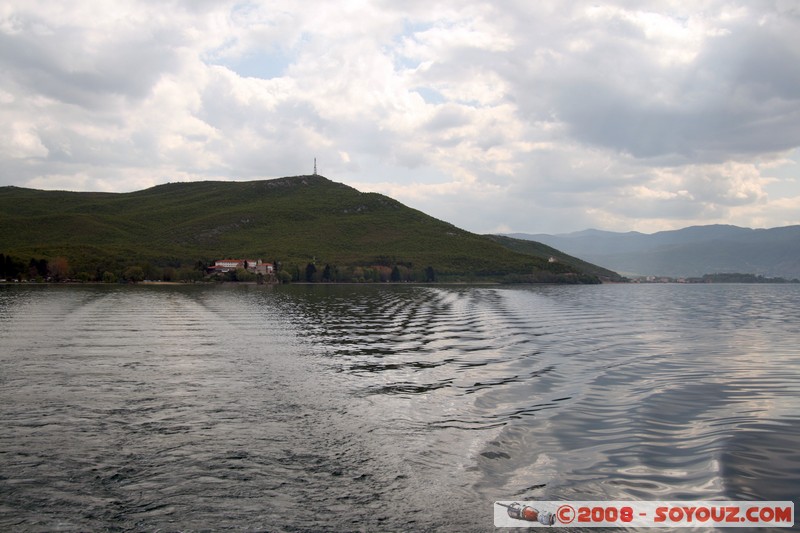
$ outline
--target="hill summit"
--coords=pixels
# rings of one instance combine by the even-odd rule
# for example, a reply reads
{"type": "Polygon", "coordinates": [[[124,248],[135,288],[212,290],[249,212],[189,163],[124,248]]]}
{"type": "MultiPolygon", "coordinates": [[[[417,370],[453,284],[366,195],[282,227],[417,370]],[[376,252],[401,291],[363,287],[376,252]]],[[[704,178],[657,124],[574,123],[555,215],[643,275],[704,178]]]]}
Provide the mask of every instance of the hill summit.
{"type": "Polygon", "coordinates": [[[411,208],[379,193],[364,193],[316,174],[267,180],[240,182],[211,181],[170,183],[131,193],[109,193],[46,191],[13,187],[0,187],[0,251],[17,259],[66,257],[72,270],[98,280],[103,271],[118,271],[134,264],[184,269],[225,257],[256,257],[299,270],[308,264],[333,265],[345,270],[371,266],[403,267],[411,280],[413,272],[433,268],[441,279],[474,280],[532,276],[542,281],[596,280],[596,275],[615,276],[613,272],[571,262],[575,259],[552,249],[530,253],[514,251],[485,236],[473,234],[411,208]]]}

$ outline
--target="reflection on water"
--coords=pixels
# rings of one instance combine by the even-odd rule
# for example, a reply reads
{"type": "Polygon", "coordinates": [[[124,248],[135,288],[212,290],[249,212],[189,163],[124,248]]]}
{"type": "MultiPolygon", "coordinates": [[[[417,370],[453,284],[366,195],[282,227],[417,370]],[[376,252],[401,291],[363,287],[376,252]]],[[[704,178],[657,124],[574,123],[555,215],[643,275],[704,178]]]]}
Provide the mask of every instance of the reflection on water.
{"type": "Polygon", "coordinates": [[[0,287],[0,529],[42,531],[111,529],[418,530],[484,531],[492,529],[492,501],[500,499],[793,499],[800,488],[798,401],[800,389],[800,288],[791,286],[725,285],[699,286],[610,286],[580,287],[310,286],[268,287],[0,287]]]}

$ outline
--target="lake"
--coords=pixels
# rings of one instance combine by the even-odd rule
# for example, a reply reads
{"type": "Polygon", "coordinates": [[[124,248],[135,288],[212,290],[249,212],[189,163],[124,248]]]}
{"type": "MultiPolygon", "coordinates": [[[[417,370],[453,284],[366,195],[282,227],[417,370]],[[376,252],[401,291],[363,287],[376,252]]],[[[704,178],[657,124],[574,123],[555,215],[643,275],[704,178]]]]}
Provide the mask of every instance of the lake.
{"type": "Polygon", "coordinates": [[[367,531],[493,531],[493,500],[692,500],[697,499],[796,500],[800,486],[800,285],[413,286],[371,285],[311,286],[3,286],[0,294],[0,531],[172,530],[367,531]]]}

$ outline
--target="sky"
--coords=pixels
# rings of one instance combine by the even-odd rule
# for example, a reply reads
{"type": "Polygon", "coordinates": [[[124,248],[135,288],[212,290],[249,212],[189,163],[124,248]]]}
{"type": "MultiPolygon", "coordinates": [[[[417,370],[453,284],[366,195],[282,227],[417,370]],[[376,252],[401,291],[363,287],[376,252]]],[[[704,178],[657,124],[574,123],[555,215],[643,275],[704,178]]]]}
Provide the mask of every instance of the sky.
{"type": "Polygon", "coordinates": [[[589,228],[648,233],[708,223],[770,228],[800,223],[800,3],[796,0],[729,0],[584,2],[579,0],[457,1],[248,1],[204,0],[114,1],[6,0],[0,4],[0,185],[62,190],[129,192],[168,182],[208,180],[256,180],[313,173],[314,157],[321,175],[361,190],[386,194],[410,206],[474,232],[564,233],[589,228]]]}

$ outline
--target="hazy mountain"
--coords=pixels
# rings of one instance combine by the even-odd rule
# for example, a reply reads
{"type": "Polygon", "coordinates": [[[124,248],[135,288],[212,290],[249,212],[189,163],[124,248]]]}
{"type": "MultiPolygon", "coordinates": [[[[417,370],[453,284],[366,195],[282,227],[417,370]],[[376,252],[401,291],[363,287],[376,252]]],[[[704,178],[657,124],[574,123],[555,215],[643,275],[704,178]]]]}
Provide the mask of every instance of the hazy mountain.
{"type": "Polygon", "coordinates": [[[541,242],[592,263],[629,275],[655,275],[675,277],[685,277],[722,272],[752,273],[769,277],[800,278],[800,226],[791,226],[768,229],[753,229],[727,225],[707,225],[649,234],[635,232],[619,233],[591,229],[572,233],[552,235],[542,234],[513,234],[509,236],[541,242]]]}

